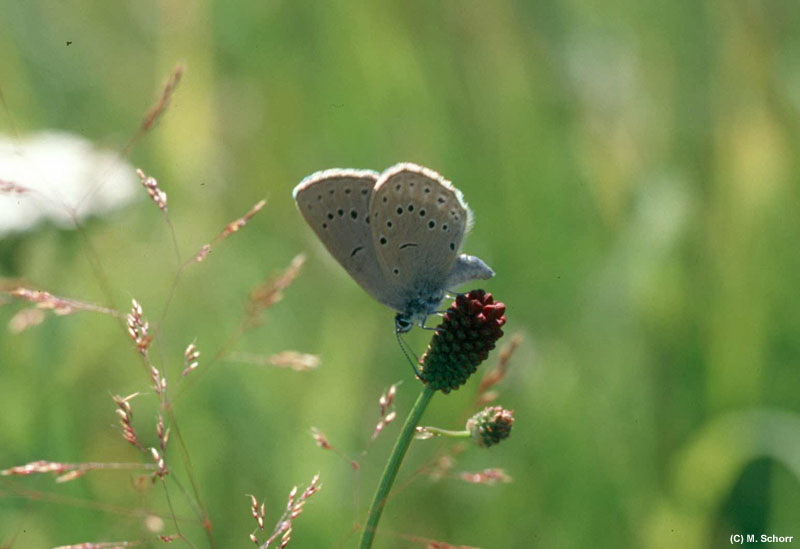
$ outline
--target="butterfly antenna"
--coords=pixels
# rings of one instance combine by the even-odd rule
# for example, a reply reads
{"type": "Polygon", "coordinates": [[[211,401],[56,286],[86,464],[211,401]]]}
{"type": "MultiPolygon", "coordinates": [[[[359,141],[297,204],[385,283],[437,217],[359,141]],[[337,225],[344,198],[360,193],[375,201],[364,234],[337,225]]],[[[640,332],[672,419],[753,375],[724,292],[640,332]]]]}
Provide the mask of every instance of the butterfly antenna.
{"type": "Polygon", "coordinates": [[[421,379],[421,375],[417,367],[419,360],[415,353],[413,351],[403,339],[399,330],[396,330],[396,337],[399,345],[404,355],[409,362],[411,364],[417,378],[421,379]],[[415,357],[416,362],[412,360],[409,353],[415,357]]]}

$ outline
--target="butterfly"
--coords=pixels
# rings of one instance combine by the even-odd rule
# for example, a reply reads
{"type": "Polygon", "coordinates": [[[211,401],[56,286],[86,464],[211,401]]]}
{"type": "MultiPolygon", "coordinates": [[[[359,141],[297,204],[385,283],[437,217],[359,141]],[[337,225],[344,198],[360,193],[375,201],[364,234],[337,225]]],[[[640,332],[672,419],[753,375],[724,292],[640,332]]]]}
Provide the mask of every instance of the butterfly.
{"type": "Polygon", "coordinates": [[[492,278],[494,271],[478,257],[459,253],[460,247],[473,222],[473,216],[460,191],[435,171],[412,163],[399,163],[380,173],[371,170],[331,169],[317,172],[303,179],[293,190],[293,197],[302,215],[331,254],[360,286],[377,301],[396,311],[395,328],[397,333],[408,332],[415,324],[424,327],[426,317],[437,311],[448,290],[471,280],[492,278]]]}

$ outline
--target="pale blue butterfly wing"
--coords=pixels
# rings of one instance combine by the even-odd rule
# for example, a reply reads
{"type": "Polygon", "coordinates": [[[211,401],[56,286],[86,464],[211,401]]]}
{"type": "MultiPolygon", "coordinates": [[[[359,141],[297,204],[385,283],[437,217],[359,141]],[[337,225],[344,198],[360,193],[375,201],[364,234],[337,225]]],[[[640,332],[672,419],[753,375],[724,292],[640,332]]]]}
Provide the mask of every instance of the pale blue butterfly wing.
{"type": "Polygon", "coordinates": [[[448,181],[432,170],[410,163],[402,163],[383,171],[377,182],[370,203],[374,248],[387,285],[386,291],[392,295],[393,308],[398,311],[411,323],[422,322],[426,316],[437,310],[446,290],[469,280],[494,276],[493,271],[478,258],[459,254],[461,245],[472,224],[472,214],[459,191],[448,181]]]}
{"type": "Polygon", "coordinates": [[[384,299],[386,283],[374,248],[369,211],[370,199],[379,174],[369,170],[354,170],[332,169],[311,174],[295,187],[293,196],[302,215],[331,254],[360,286],[377,300],[391,307],[395,304],[384,299]]]}
{"type": "Polygon", "coordinates": [[[381,174],[366,170],[328,170],[311,175],[295,187],[293,195],[303,216],[332,255],[345,269],[372,297],[398,312],[396,323],[398,331],[406,331],[415,323],[423,323],[426,316],[437,310],[446,291],[470,280],[490,278],[495,273],[479,258],[458,253],[462,242],[472,223],[472,215],[461,194],[451,183],[432,170],[410,163],[402,163],[389,168],[381,174]]]}

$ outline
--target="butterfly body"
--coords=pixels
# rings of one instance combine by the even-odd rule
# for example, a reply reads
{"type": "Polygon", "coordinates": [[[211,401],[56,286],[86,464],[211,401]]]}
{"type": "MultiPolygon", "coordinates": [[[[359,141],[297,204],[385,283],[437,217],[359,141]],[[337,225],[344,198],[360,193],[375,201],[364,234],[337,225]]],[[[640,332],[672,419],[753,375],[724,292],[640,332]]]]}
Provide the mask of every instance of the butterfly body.
{"type": "Polygon", "coordinates": [[[293,196],[301,213],[331,254],[363,289],[378,301],[396,311],[396,330],[406,332],[415,324],[423,324],[426,317],[438,310],[447,290],[470,280],[491,278],[495,273],[479,258],[459,253],[460,246],[472,223],[472,214],[459,191],[448,181],[432,170],[410,163],[400,163],[380,173],[368,170],[337,169],[318,172],[304,179],[293,191],[293,196]]]}

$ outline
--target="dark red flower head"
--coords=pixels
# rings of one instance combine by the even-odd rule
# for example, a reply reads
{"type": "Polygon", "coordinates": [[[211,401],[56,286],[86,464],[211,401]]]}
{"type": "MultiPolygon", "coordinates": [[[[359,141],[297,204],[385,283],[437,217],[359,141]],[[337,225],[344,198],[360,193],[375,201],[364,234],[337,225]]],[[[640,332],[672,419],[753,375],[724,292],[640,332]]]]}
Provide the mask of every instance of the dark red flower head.
{"type": "Polygon", "coordinates": [[[473,290],[465,294],[458,295],[449,309],[445,312],[444,317],[420,362],[422,367],[420,376],[423,382],[429,384],[434,388],[446,393],[461,386],[476,370],[479,364],[486,359],[498,340],[504,334],[501,328],[506,322],[504,303],[494,301],[492,295],[482,290],[473,290]]]}

